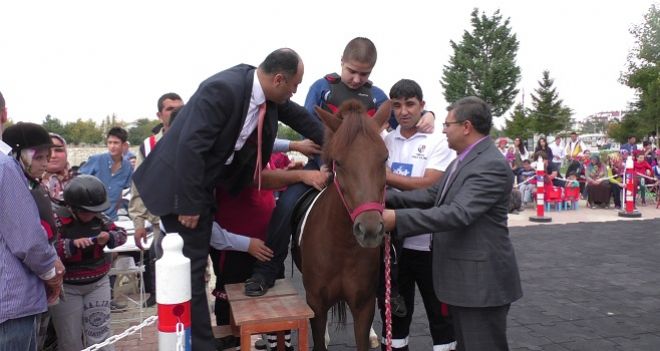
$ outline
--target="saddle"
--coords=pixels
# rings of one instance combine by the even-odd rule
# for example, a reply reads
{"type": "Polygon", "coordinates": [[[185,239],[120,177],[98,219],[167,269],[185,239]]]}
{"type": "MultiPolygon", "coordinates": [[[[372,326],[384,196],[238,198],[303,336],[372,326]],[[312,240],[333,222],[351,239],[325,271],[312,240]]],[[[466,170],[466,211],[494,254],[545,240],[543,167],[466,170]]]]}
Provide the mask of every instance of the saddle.
{"type": "Polygon", "coordinates": [[[307,211],[316,197],[320,192],[320,191],[314,188],[310,188],[300,197],[294,206],[292,212],[290,225],[293,233],[292,252],[298,249],[298,245],[301,233],[303,220],[307,211]]]}

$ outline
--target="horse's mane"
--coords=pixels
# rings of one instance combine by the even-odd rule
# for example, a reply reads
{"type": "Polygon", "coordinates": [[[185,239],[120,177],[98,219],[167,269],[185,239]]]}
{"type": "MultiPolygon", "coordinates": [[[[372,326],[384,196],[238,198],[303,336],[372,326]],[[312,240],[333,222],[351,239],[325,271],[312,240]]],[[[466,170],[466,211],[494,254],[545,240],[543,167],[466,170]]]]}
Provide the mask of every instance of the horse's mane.
{"type": "Polygon", "coordinates": [[[366,109],[362,103],[356,100],[353,99],[343,102],[335,116],[343,120],[340,126],[335,132],[326,127],[325,144],[323,151],[323,158],[329,167],[336,156],[345,153],[357,136],[362,134],[375,141],[382,140],[376,129],[371,125],[372,121],[370,121],[371,117],[367,114],[366,109]]]}

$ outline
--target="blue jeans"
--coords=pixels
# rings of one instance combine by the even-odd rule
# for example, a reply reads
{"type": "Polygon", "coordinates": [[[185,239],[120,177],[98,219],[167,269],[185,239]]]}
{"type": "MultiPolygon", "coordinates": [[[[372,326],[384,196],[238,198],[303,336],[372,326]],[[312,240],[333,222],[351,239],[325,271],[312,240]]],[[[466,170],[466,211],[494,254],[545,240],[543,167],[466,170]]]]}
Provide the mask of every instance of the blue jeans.
{"type": "Polygon", "coordinates": [[[37,314],[29,316],[8,320],[0,324],[0,351],[36,351],[37,332],[36,321],[37,314]]]}

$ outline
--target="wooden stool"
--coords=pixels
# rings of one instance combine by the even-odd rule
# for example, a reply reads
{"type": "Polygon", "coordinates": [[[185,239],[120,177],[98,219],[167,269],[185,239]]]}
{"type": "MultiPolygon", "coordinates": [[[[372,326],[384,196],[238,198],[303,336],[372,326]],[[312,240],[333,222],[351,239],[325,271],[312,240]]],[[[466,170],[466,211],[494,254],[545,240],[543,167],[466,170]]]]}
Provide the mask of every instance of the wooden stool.
{"type": "MultiPolygon", "coordinates": [[[[251,335],[256,334],[287,330],[298,330],[298,344],[300,350],[308,350],[308,326],[309,318],[313,318],[314,314],[305,301],[299,295],[290,295],[288,296],[282,296],[257,299],[249,299],[231,302],[231,311],[233,322],[239,330],[241,341],[241,350],[249,350],[251,346],[251,335]]],[[[284,345],[278,341],[278,350],[284,350],[284,345]]]]}

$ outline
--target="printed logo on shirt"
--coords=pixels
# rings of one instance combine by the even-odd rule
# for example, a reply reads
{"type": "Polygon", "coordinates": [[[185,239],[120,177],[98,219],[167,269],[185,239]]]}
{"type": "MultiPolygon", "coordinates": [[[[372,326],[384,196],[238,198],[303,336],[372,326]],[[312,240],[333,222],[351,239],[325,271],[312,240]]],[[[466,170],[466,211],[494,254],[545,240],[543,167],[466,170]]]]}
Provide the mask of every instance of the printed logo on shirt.
{"type": "Polygon", "coordinates": [[[413,168],[413,165],[409,163],[405,163],[393,162],[391,168],[392,172],[395,174],[404,176],[409,177],[411,176],[413,168]]]}
{"type": "Polygon", "coordinates": [[[423,160],[427,160],[427,156],[425,153],[426,149],[426,145],[424,144],[420,145],[419,145],[417,149],[417,152],[412,155],[412,158],[415,159],[423,160]]]}

